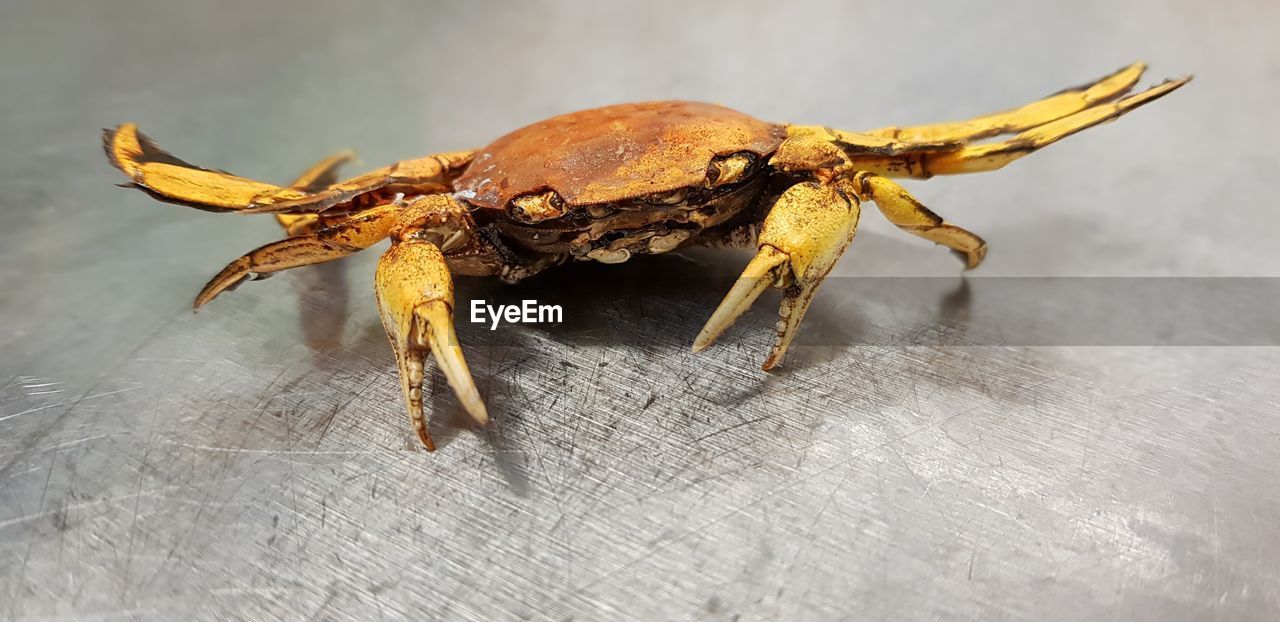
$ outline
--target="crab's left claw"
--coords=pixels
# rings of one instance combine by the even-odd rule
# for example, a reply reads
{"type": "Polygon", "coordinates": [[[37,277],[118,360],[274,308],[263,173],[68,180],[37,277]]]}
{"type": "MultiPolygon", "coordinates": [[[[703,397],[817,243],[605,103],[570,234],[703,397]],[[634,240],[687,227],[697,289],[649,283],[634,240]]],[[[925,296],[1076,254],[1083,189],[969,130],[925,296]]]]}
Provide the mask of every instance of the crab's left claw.
{"type": "Polygon", "coordinates": [[[428,450],[435,450],[424,415],[422,390],[426,353],[432,354],[463,407],[478,424],[484,425],[488,419],[486,410],[458,344],[453,322],[452,311],[454,301],[452,281],[442,252],[433,244],[423,240],[410,238],[397,241],[381,258],[376,272],[376,290],[383,323],[396,354],[400,379],[409,417],[420,440],[428,450]]]}
{"type": "Polygon", "coordinates": [[[784,291],[777,331],[777,340],[763,366],[766,371],[780,364],[819,285],[854,238],[861,208],[851,183],[842,177],[830,182],[806,182],[790,187],[777,201],[764,221],[759,236],[759,250],[695,340],[693,349],[696,353],[708,347],[772,284],[784,291]]]}

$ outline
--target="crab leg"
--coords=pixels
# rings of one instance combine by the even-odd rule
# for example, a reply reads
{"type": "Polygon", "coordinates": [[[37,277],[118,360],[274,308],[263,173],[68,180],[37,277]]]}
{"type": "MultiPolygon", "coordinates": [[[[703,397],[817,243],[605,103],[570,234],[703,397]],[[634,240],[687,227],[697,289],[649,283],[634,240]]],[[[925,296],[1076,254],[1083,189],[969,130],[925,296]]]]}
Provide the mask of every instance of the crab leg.
{"type": "Polygon", "coordinates": [[[889,179],[870,173],[861,172],[853,176],[853,183],[861,200],[874,202],[884,216],[895,225],[909,233],[944,246],[950,249],[965,262],[966,269],[976,268],[985,258],[987,246],[983,239],[971,232],[947,222],[922,204],[903,188],[889,179]]]}
{"type": "Polygon", "coordinates": [[[934,174],[946,174],[980,172],[999,169],[1009,163],[1034,151],[1090,127],[1119,118],[1123,114],[1173,91],[1188,82],[1190,77],[1177,80],[1168,81],[1144,91],[1124,98],[1114,103],[1094,107],[1020,133],[1008,140],[996,143],[965,147],[954,151],[927,155],[927,169],[934,174]]]}
{"type": "Polygon", "coordinates": [[[829,182],[805,182],[793,186],[783,193],[771,209],[760,230],[758,252],[703,328],[694,343],[693,350],[697,352],[709,347],[734,321],[744,313],[761,293],[771,285],[780,287],[784,293],[780,311],[777,340],[763,366],[766,371],[780,364],[819,285],[851,242],[856,231],[860,209],[855,189],[849,180],[842,177],[829,182]]]}
{"type": "Polygon", "coordinates": [[[419,193],[444,191],[449,189],[449,179],[459,173],[471,160],[473,152],[449,152],[400,162],[327,187],[322,190],[299,197],[296,190],[286,189],[273,194],[254,197],[252,203],[244,207],[242,213],[316,213],[350,201],[360,195],[392,186],[408,187],[419,193]]]}
{"type": "Polygon", "coordinates": [[[400,204],[388,204],[364,210],[311,234],[301,235],[270,243],[247,253],[229,264],[206,284],[194,301],[194,307],[198,309],[224,291],[233,288],[247,278],[263,278],[267,275],[286,269],[330,261],[345,257],[375,244],[388,236],[404,209],[400,204]]]}
{"type": "Polygon", "coordinates": [[[443,153],[397,163],[340,183],[331,183],[320,189],[315,188],[329,173],[324,162],[310,170],[315,173],[314,180],[300,179],[305,183],[286,188],[192,165],[166,152],[138,130],[135,124],[129,123],[104,132],[104,146],[111,163],[125,173],[134,185],[165,201],[211,211],[235,211],[243,213],[316,213],[349,201],[360,195],[393,185],[410,186],[418,193],[444,190],[451,176],[456,175],[470,160],[472,152],[443,153]]]}
{"type": "Polygon", "coordinates": [[[924,151],[893,156],[854,156],[851,164],[858,170],[868,171],[892,177],[928,178],[934,175],[982,172],[998,169],[1037,150],[1083,130],[1118,118],[1122,115],[1173,91],[1190,81],[1190,76],[1166,82],[1114,102],[1095,106],[1022,132],[1006,140],[993,143],[965,146],[943,151],[924,151]]]}
{"type": "Polygon", "coordinates": [[[420,238],[406,237],[397,240],[379,261],[376,276],[376,291],[383,324],[396,355],[402,389],[409,418],[422,444],[431,452],[435,449],[424,415],[422,390],[426,353],[433,354],[441,370],[464,408],[479,425],[487,423],[487,413],[458,344],[452,316],[454,302],[452,280],[442,252],[437,246],[420,238]]]}
{"type": "Polygon", "coordinates": [[[961,121],[914,126],[904,128],[888,127],[866,132],[867,134],[895,139],[906,142],[934,143],[939,142],[968,142],[997,135],[1024,131],[1115,99],[1127,93],[1136,83],[1146,68],[1145,63],[1137,62],[1093,82],[1061,91],[1050,96],[1018,108],[961,121]]]}
{"type": "MultiPolygon", "coordinates": [[[[354,152],[348,150],[331,156],[312,166],[291,183],[288,187],[310,193],[314,193],[337,182],[336,174],[339,167],[354,158],[354,152]]],[[[277,221],[285,230],[288,235],[295,236],[313,233],[318,227],[323,226],[320,214],[276,214],[277,221]]]]}

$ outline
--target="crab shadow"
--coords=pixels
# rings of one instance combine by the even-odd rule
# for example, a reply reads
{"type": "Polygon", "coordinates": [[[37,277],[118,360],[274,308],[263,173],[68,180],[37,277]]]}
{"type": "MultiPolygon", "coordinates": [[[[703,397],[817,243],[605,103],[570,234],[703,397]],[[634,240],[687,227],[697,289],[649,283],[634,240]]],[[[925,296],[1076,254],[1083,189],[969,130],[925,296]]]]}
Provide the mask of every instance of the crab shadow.
{"type": "Polygon", "coordinates": [[[305,344],[312,353],[317,367],[330,368],[332,360],[327,354],[341,348],[345,325],[349,315],[349,278],[346,265],[340,262],[330,262],[299,270],[293,283],[299,306],[298,314],[300,330],[305,344]]]}
{"type": "MultiPolygon", "coordinates": [[[[432,369],[429,389],[432,434],[442,450],[465,432],[475,432],[490,449],[497,470],[517,495],[530,490],[526,435],[532,426],[527,381],[537,376],[539,383],[580,373],[583,347],[610,350],[600,358],[626,357],[634,364],[664,366],[683,359],[698,332],[751,256],[745,251],[698,249],[686,252],[644,257],[617,266],[585,262],[566,265],[510,286],[493,279],[458,278],[455,317],[458,334],[490,412],[490,426],[478,429],[455,399],[441,373],[432,369]],[[492,325],[491,317],[473,321],[471,305],[475,299],[491,306],[520,304],[527,299],[562,308],[561,322],[492,325]],[[547,368],[557,368],[563,375],[547,375],[547,368]]],[[[838,270],[824,284],[787,358],[785,374],[846,360],[850,349],[862,345],[940,345],[928,340],[942,325],[951,337],[963,336],[969,326],[974,293],[969,281],[927,247],[903,236],[862,232],[843,263],[859,268],[852,274],[838,270]],[[906,340],[884,335],[874,308],[901,315],[908,306],[869,274],[910,274],[919,272],[951,275],[927,280],[933,284],[912,294],[909,314],[895,325],[906,340]],[[913,338],[924,334],[924,344],[913,338]]],[[[298,283],[302,333],[319,366],[335,366],[335,349],[373,361],[386,361],[385,372],[394,375],[394,364],[377,316],[360,320],[361,334],[344,340],[341,330],[349,312],[347,265],[330,265],[304,270],[298,283]]],[[[738,358],[754,353],[752,364],[763,359],[772,342],[779,294],[767,293],[720,339],[718,356],[738,358]]],[[[773,389],[787,378],[769,373],[752,382],[716,386],[700,397],[725,408],[736,408],[773,389]]],[[[691,384],[706,375],[700,367],[675,371],[687,375],[691,384]]],[[[989,389],[980,378],[958,378],[983,393],[989,389]]],[[[1005,236],[1037,234],[1033,231],[1004,231],[1005,236]]]]}
{"type": "MultiPolygon", "coordinates": [[[[466,346],[524,347],[534,340],[574,348],[598,347],[621,351],[642,360],[667,360],[690,349],[696,336],[751,257],[747,252],[697,249],[684,253],[642,257],[617,266],[591,262],[573,263],[510,286],[487,278],[459,283],[459,307],[454,313],[466,346]],[[527,303],[558,306],[563,312],[562,321],[512,325],[499,320],[494,324],[494,309],[527,303]]],[[[954,276],[922,279],[833,275],[827,278],[788,354],[786,368],[797,371],[839,355],[847,346],[910,342],[937,324],[962,333],[968,319],[973,294],[968,280],[957,272],[954,276]],[[888,307],[904,298],[903,283],[914,284],[905,294],[916,313],[887,328],[868,324],[865,307],[888,307]]],[[[758,345],[760,362],[772,346],[781,294],[770,290],[751,306],[716,343],[721,346],[748,341],[758,345]]],[[[920,252],[918,246],[896,241],[876,245],[901,247],[904,256],[920,252]]]]}
{"type": "MultiPolygon", "coordinates": [[[[686,355],[696,335],[751,256],[749,252],[699,249],[685,253],[646,256],[617,266],[590,262],[572,263],[512,285],[492,279],[458,278],[455,317],[459,338],[490,413],[490,426],[480,431],[457,402],[439,370],[431,371],[429,391],[433,436],[442,449],[465,431],[477,431],[490,447],[498,468],[517,491],[527,485],[519,433],[527,424],[519,396],[529,390],[520,384],[530,377],[558,376],[546,370],[559,367],[570,376],[583,364],[582,348],[599,348],[603,359],[622,357],[644,367],[666,366],[686,355]],[[522,304],[525,300],[561,308],[562,321],[495,325],[489,308],[522,304]],[[475,311],[473,300],[485,305],[475,311]]],[[[877,290],[877,279],[834,275],[824,286],[788,356],[785,369],[792,374],[839,359],[852,346],[883,342],[885,338],[864,320],[864,305],[892,306],[893,300],[877,290]]],[[[914,316],[920,329],[938,323],[962,327],[972,298],[969,283],[959,275],[933,281],[935,286],[915,296],[933,309],[914,316]]],[[[722,345],[751,340],[742,351],[758,351],[751,363],[759,364],[772,344],[780,294],[772,292],[753,305],[720,340],[722,345]]],[[[768,373],[755,382],[717,387],[704,398],[727,409],[752,401],[782,379],[768,373]]],[[[922,251],[919,245],[871,234],[858,240],[898,268],[922,251]]],[[[380,322],[370,321],[354,349],[371,360],[391,360],[380,322]]],[[[317,316],[310,319],[319,325],[330,320],[317,316]]],[[[683,370],[694,377],[699,370],[683,370]]]]}

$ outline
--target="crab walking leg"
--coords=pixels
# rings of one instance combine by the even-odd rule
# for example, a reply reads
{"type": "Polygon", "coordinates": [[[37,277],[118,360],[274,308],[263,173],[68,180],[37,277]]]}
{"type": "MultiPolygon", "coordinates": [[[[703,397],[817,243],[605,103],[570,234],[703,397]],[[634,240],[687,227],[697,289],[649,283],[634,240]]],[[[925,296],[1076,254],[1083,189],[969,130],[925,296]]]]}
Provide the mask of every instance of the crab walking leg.
{"type": "Polygon", "coordinates": [[[860,208],[853,183],[844,178],[838,178],[828,183],[806,182],[792,186],[779,197],[762,224],[758,238],[758,252],[703,328],[694,342],[693,349],[696,353],[708,347],[746,311],[760,294],[771,285],[780,287],[784,292],[777,329],[777,339],[762,368],[768,370],[780,364],[819,285],[851,242],[856,232],[860,208]]]}
{"type": "Polygon", "coordinates": [[[164,201],[211,211],[234,211],[244,213],[316,213],[350,201],[360,195],[395,185],[407,187],[419,194],[445,190],[451,177],[456,176],[471,159],[472,152],[443,153],[400,162],[339,183],[332,183],[321,189],[278,186],[192,165],[168,153],[139,131],[135,124],[129,123],[104,132],[104,146],[111,163],[123,172],[135,186],[164,201]]]}
{"type": "Polygon", "coordinates": [[[989,171],[998,169],[1015,160],[1036,150],[1090,127],[1119,118],[1123,114],[1173,91],[1188,82],[1190,77],[1177,80],[1168,81],[1150,89],[1124,98],[1114,103],[1094,107],[1021,133],[1006,141],[991,144],[966,147],[955,151],[927,155],[927,169],[936,174],[947,174],[989,171]]]}
{"type": "Polygon", "coordinates": [[[1006,140],[989,144],[973,145],[945,151],[908,153],[896,156],[870,156],[853,158],[852,163],[856,170],[868,171],[892,177],[908,177],[926,179],[935,175],[982,172],[996,170],[1039,149],[1086,129],[1113,120],[1186,84],[1191,77],[1169,81],[1111,103],[1095,106],[1020,133],[1006,140]]]}
{"type": "MultiPolygon", "coordinates": [[[[288,187],[312,194],[337,182],[337,169],[354,158],[354,152],[348,150],[331,156],[312,166],[291,183],[288,187]]],[[[324,224],[319,214],[276,214],[276,220],[285,230],[288,236],[309,235],[324,224]]]]}
{"type": "Polygon", "coordinates": [[[895,225],[909,233],[944,246],[950,249],[965,262],[966,270],[975,268],[984,260],[987,250],[987,244],[982,238],[971,232],[947,222],[922,204],[898,184],[886,178],[870,173],[862,172],[852,178],[860,199],[874,202],[884,216],[895,225]]]}
{"type": "Polygon", "coordinates": [[[905,127],[885,127],[865,133],[895,139],[906,142],[965,142],[1030,129],[1100,104],[1112,101],[1128,92],[1137,82],[1147,67],[1145,63],[1137,62],[1091,83],[1067,89],[1018,108],[961,121],[905,127]]]}
{"type": "Polygon", "coordinates": [[[355,158],[355,153],[350,150],[345,150],[322,160],[306,170],[290,183],[288,187],[308,192],[313,192],[321,190],[336,183],[338,169],[355,158]]]}
{"type": "Polygon", "coordinates": [[[488,422],[487,413],[457,341],[452,314],[454,302],[452,280],[443,254],[437,246],[420,238],[407,237],[398,239],[380,259],[376,274],[376,291],[383,324],[396,355],[402,389],[409,418],[422,444],[431,452],[435,449],[424,414],[422,391],[426,353],[431,353],[465,410],[480,426],[488,422]]]}
{"type": "Polygon", "coordinates": [[[311,234],[292,237],[265,245],[247,253],[229,264],[206,284],[193,302],[197,310],[224,291],[233,288],[247,278],[262,278],[272,273],[291,268],[320,263],[342,258],[364,249],[388,237],[404,208],[397,204],[387,204],[358,212],[332,225],[319,229],[311,234]]]}
{"type": "Polygon", "coordinates": [[[286,234],[291,237],[310,235],[323,226],[322,216],[318,214],[276,214],[275,216],[278,223],[284,230],[286,234]]]}
{"type": "Polygon", "coordinates": [[[252,204],[255,197],[280,193],[288,193],[297,198],[305,197],[306,193],[299,190],[283,189],[278,186],[192,165],[168,153],[139,131],[134,123],[126,123],[114,129],[104,130],[103,139],[105,151],[112,164],[126,175],[134,185],[163,200],[211,211],[230,211],[243,209],[252,204]]]}
{"type": "Polygon", "coordinates": [[[398,187],[408,189],[418,194],[448,191],[450,179],[456,177],[471,161],[474,152],[466,151],[435,154],[421,158],[402,161],[327,187],[321,190],[298,197],[294,189],[287,189],[271,194],[254,197],[252,204],[245,207],[242,213],[316,213],[350,201],[363,194],[387,188],[393,190],[398,187]]]}

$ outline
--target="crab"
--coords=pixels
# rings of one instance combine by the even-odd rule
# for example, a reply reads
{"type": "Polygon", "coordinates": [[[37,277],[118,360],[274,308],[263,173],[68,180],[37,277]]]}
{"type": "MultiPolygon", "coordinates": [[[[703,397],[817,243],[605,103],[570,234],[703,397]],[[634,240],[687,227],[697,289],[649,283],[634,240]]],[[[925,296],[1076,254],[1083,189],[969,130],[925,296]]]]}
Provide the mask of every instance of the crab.
{"type": "Polygon", "coordinates": [[[769,123],[719,105],[682,101],[631,103],[580,111],[541,121],[507,134],[481,150],[441,153],[404,161],[340,182],[335,172],[352,154],[339,154],[316,164],[288,186],[277,186],[191,165],[165,152],[130,123],[103,132],[107,156],[134,186],[163,201],[210,211],[274,215],[288,236],[241,255],[213,277],[194,299],[195,309],[241,283],[291,268],[337,260],[389,238],[391,243],[376,265],[375,288],[381,319],[394,351],[407,415],[423,447],[435,450],[422,404],[425,363],[430,354],[470,418],[482,426],[489,417],[455,335],[453,275],[494,276],[511,283],[569,261],[624,262],[637,255],[664,253],[693,245],[746,248],[756,253],[692,343],[695,353],[708,347],[771,286],[783,292],[776,338],[762,369],[779,366],[821,282],[854,238],[862,204],[870,202],[896,227],[952,250],[970,270],[982,263],[988,248],[983,239],[933,213],[892,179],[992,171],[1074,133],[1114,119],[1185,84],[1190,78],[1174,79],[1130,95],[1146,66],[1137,62],[1097,80],[1014,109],[964,121],[853,132],[821,126],[769,123]]]}

